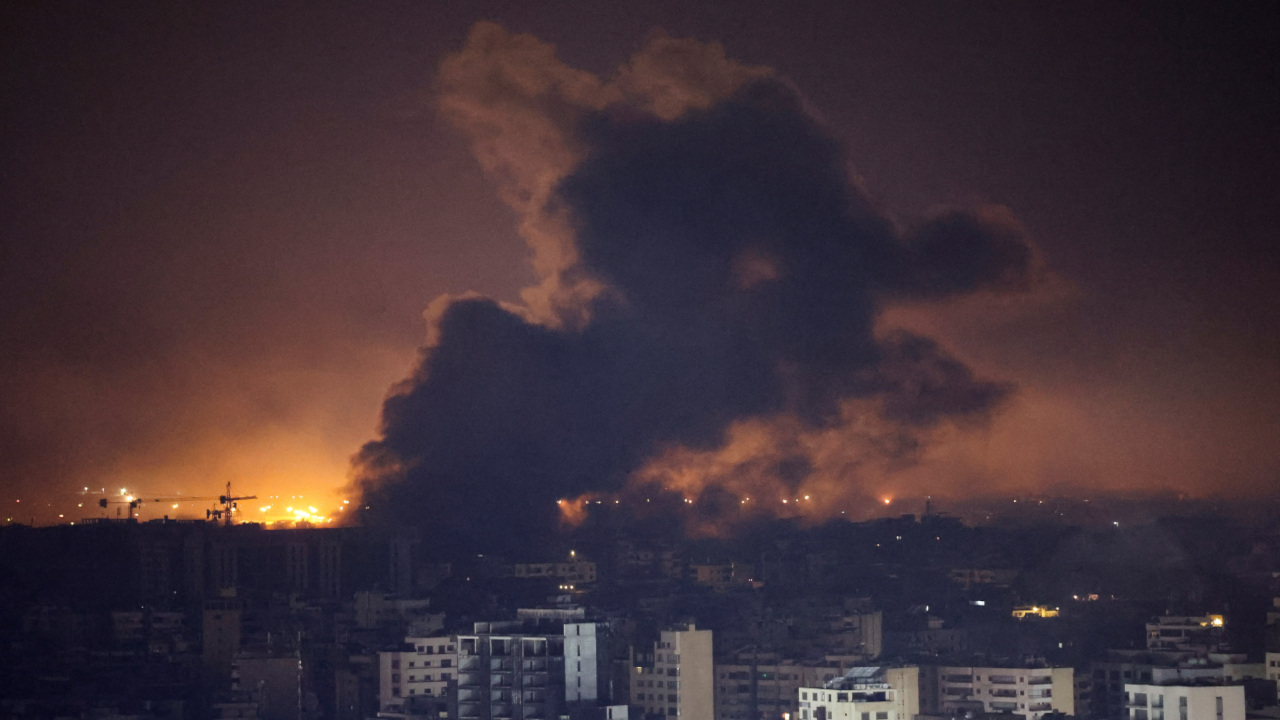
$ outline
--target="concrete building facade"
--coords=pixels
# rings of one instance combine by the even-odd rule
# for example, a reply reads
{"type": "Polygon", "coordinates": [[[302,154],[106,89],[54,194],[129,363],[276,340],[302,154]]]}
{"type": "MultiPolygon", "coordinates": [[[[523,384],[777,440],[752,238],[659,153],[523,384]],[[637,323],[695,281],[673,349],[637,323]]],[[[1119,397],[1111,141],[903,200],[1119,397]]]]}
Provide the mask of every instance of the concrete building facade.
{"type": "Polygon", "coordinates": [[[849,669],[861,664],[862,658],[855,656],[826,655],[819,661],[798,661],[780,659],[776,653],[759,653],[747,651],[738,654],[732,662],[718,662],[715,666],[716,681],[715,704],[717,720],[781,720],[786,717],[798,717],[798,693],[801,687],[820,687],[839,678],[849,669]]]}
{"type": "Polygon", "coordinates": [[[611,697],[608,670],[607,626],[587,621],[581,608],[567,610],[546,609],[518,611],[518,619],[514,621],[475,623],[473,634],[457,635],[457,719],[462,720],[490,720],[494,718],[553,720],[564,715],[592,715],[609,712],[606,706],[611,697]]]}
{"type": "Polygon", "coordinates": [[[1148,650],[1157,651],[1188,650],[1204,654],[1225,650],[1225,621],[1222,615],[1209,614],[1201,616],[1159,616],[1146,625],[1148,650]]]}
{"type": "Polygon", "coordinates": [[[1179,684],[1151,685],[1134,684],[1126,685],[1126,695],[1129,708],[1128,720],[1244,720],[1246,715],[1245,693],[1242,685],[1228,685],[1212,683],[1181,683],[1179,684]]]}
{"type": "Polygon", "coordinates": [[[699,630],[692,623],[685,628],[662,631],[654,649],[652,667],[635,667],[631,679],[631,704],[641,709],[644,714],[687,718],[691,720],[712,720],[715,716],[713,638],[711,630],[699,630]]]}
{"type": "Polygon", "coordinates": [[[929,711],[950,713],[973,707],[975,702],[981,702],[983,711],[990,713],[1021,713],[1031,720],[1036,720],[1051,712],[1061,712],[1068,715],[1075,715],[1075,674],[1073,668],[1008,668],[940,666],[935,668],[936,682],[930,684],[936,688],[937,697],[928,699],[929,711]]]}
{"type": "Polygon", "coordinates": [[[612,689],[609,685],[609,658],[607,650],[607,626],[592,622],[566,623],[563,628],[564,646],[565,701],[569,704],[584,703],[595,704],[612,699],[612,689]]]}
{"type": "Polygon", "coordinates": [[[1275,683],[1277,688],[1277,693],[1280,694],[1280,652],[1267,652],[1265,655],[1265,667],[1266,677],[1275,683]]]}
{"type": "Polygon", "coordinates": [[[441,699],[446,697],[450,683],[456,680],[457,666],[457,647],[455,637],[408,637],[400,650],[379,652],[379,704],[384,711],[392,707],[404,707],[407,701],[419,698],[441,699]]]}
{"type": "Polygon", "coordinates": [[[844,675],[819,687],[801,687],[798,692],[798,720],[911,720],[920,713],[919,692],[919,667],[890,668],[880,667],[855,667],[848,670],[844,675]]]}

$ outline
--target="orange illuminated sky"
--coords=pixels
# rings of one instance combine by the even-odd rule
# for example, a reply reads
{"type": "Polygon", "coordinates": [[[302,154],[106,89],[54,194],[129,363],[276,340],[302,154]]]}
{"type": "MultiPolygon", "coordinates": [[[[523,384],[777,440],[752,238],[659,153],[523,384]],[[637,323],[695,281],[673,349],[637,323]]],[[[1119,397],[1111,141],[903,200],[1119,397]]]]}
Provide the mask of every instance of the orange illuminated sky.
{"type": "MultiPolygon", "coordinates": [[[[415,367],[433,299],[470,292],[516,305],[541,278],[514,211],[465,135],[437,113],[437,69],[484,18],[553,45],[566,65],[607,79],[659,27],[673,36],[720,42],[729,58],[787,77],[848,156],[865,191],[889,217],[908,221],[941,207],[1001,204],[1024,229],[1042,257],[1047,274],[1031,294],[886,306],[876,330],[907,328],[933,338],[982,377],[1017,386],[1007,403],[986,424],[940,430],[911,466],[878,468],[856,493],[951,496],[1151,490],[1241,496],[1275,493],[1280,474],[1280,264],[1275,238],[1280,212],[1273,19],[1155,3],[1087,10],[974,3],[738,3],[520,3],[472,3],[208,3],[6,8],[6,45],[0,270],[0,521],[50,523],[104,515],[84,487],[151,497],[220,495],[231,481],[247,519],[288,519],[293,505],[338,518],[354,452],[377,435],[382,401],[415,367]]],[[[697,474],[778,441],[745,422],[714,452],[672,451],[645,469],[697,474]]],[[[203,517],[211,502],[144,504],[139,517],[203,517]]],[[[812,486],[840,482],[834,450],[812,486]]],[[[835,442],[809,434],[795,442],[835,442]]]]}

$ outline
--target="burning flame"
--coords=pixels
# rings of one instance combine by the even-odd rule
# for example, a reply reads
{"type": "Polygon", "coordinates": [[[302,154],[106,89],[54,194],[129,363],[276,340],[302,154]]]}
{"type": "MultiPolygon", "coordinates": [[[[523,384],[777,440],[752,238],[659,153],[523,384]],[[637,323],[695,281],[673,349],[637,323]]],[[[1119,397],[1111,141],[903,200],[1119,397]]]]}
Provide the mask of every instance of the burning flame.
{"type": "Polygon", "coordinates": [[[587,514],[587,506],[590,502],[598,500],[600,496],[594,493],[587,493],[574,498],[557,500],[561,522],[568,527],[579,527],[586,518],[587,514]]]}

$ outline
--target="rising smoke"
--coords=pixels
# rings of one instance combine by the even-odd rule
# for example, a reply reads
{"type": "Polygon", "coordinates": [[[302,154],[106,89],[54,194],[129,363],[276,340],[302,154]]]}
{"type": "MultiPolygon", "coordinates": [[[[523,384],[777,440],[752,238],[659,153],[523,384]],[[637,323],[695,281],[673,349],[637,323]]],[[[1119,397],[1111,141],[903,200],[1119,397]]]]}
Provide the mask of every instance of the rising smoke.
{"type": "Polygon", "coordinates": [[[430,310],[431,333],[417,369],[385,402],[380,438],[365,445],[355,459],[355,475],[372,519],[422,524],[468,548],[515,547],[560,522],[557,500],[644,487],[706,501],[712,525],[751,499],[792,495],[809,484],[848,497],[868,494],[865,477],[911,461],[935,426],[982,420],[1011,392],[1008,386],[979,379],[930,339],[902,332],[876,336],[875,321],[885,303],[941,301],[968,293],[1021,291],[1032,279],[1035,257],[1016,223],[998,209],[948,211],[904,231],[876,208],[852,179],[844,157],[790,86],[767,70],[727,61],[721,47],[657,35],[609,82],[563,65],[548,45],[484,22],[474,29],[465,47],[443,64],[437,89],[441,111],[471,139],[476,156],[519,217],[542,281],[512,307],[479,297],[444,298],[430,310]]]}

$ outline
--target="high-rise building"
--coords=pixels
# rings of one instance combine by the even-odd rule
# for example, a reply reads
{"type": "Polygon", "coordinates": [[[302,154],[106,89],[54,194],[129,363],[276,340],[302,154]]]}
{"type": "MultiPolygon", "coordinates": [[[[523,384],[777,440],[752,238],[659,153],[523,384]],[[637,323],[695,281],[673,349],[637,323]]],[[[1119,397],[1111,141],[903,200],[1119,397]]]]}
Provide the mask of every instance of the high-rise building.
{"type": "Polygon", "coordinates": [[[564,651],[565,702],[570,704],[581,703],[597,704],[608,700],[612,697],[607,646],[606,626],[592,622],[565,623],[563,627],[564,651]]]}
{"type": "Polygon", "coordinates": [[[230,671],[233,660],[241,648],[242,609],[238,600],[233,597],[206,602],[203,610],[202,621],[202,660],[207,669],[216,675],[226,675],[230,671]]]}
{"type": "Polygon", "coordinates": [[[654,649],[652,667],[636,667],[632,676],[632,705],[641,708],[646,715],[650,714],[699,720],[714,720],[714,680],[713,639],[711,630],[699,630],[692,623],[685,628],[662,631],[654,649]]]}
{"type": "Polygon", "coordinates": [[[1053,711],[1075,716],[1075,674],[1073,668],[1036,668],[1014,667],[1010,668],[941,666],[932,669],[936,674],[936,681],[928,684],[937,689],[937,696],[921,698],[927,711],[949,713],[973,707],[976,702],[981,702],[983,711],[989,713],[1011,712],[1024,715],[1030,720],[1036,720],[1053,711]]]}
{"type": "Polygon", "coordinates": [[[520,610],[516,621],[475,623],[473,634],[458,635],[457,717],[463,720],[489,720],[493,718],[528,719],[549,719],[605,704],[609,699],[607,629],[605,625],[586,621],[582,609],[566,610],[520,610]]]}

